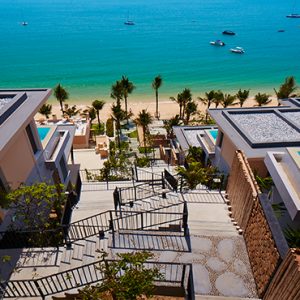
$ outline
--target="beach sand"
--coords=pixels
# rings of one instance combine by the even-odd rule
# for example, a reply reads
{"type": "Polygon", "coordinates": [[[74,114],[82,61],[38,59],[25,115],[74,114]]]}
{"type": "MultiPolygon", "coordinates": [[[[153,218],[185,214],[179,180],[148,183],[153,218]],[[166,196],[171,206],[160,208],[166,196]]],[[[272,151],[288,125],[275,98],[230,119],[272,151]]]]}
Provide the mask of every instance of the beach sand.
{"type": "MultiPolygon", "coordinates": [[[[173,117],[177,114],[179,114],[179,108],[178,104],[168,99],[159,99],[159,105],[160,119],[169,119],[173,117]]],[[[133,118],[137,117],[138,113],[143,109],[147,109],[153,116],[155,112],[155,101],[130,101],[129,97],[128,104],[128,109],[132,109],[131,110],[134,115],[133,118]]],[[[100,112],[100,119],[105,122],[111,115],[111,106],[113,103],[113,101],[107,101],[104,107],[100,112]]],[[[82,99],[82,101],[67,101],[69,106],[74,105],[78,108],[82,110],[86,109],[88,105],[91,106],[91,102],[86,100],[82,99]]],[[[51,101],[52,107],[52,115],[56,114],[57,118],[61,118],[61,113],[59,103],[51,101]]],[[[246,102],[243,107],[252,107],[257,103],[254,101],[254,97],[250,97],[246,102]]],[[[198,111],[205,113],[207,107],[200,102],[196,100],[198,104],[198,111]]],[[[277,100],[275,96],[271,96],[272,100],[267,106],[277,106],[277,100]]],[[[45,118],[38,113],[35,118],[37,119],[45,118]]],[[[215,108],[214,103],[210,108],[215,108]]],[[[239,107],[239,105],[234,105],[235,108],[239,107]]],[[[122,106],[124,109],[124,104],[122,101],[122,106]]]]}

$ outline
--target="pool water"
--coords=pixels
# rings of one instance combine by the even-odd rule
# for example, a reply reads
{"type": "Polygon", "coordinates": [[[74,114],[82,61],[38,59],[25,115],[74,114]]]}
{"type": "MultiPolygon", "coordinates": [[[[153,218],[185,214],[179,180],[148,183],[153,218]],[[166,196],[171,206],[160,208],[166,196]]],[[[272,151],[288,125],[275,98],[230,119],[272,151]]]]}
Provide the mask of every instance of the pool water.
{"type": "Polygon", "coordinates": [[[300,157],[300,151],[297,151],[297,153],[300,157]]]}
{"type": "Polygon", "coordinates": [[[213,137],[214,141],[216,141],[218,133],[218,129],[211,129],[213,130],[209,130],[210,135],[213,137]]]}
{"type": "Polygon", "coordinates": [[[37,128],[40,139],[42,141],[44,140],[50,130],[50,127],[39,127],[37,128]]]}

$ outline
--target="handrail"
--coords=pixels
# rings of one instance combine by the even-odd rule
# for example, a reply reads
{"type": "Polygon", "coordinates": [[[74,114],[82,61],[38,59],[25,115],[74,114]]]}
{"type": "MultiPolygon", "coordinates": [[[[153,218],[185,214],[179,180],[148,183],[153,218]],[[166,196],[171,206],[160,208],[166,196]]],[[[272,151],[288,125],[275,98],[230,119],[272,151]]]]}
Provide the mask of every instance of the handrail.
{"type": "MultiPolygon", "coordinates": [[[[46,296],[55,294],[80,287],[97,282],[101,282],[103,279],[103,275],[98,267],[100,263],[104,263],[103,259],[95,262],[71,269],[36,279],[20,280],[12,280],[4,282],[0,282],[0,294],[7,298],[24,297],[42,297],[44,300],[46,296]]],[[[192,265],[188,263],[164,262],[154,262],[150,261],[145,263],[145,268],[158,268],[163,277],[158,280],[154,280],[154,284],[156,281],[161,286],[170,286],[170,285],[182,287],[186,293],[191,293],[190,288],[190,281],[192,270],[192,265]]],[[[104,260],[108,262],[114,262],[118,260],[104,260]]]]}

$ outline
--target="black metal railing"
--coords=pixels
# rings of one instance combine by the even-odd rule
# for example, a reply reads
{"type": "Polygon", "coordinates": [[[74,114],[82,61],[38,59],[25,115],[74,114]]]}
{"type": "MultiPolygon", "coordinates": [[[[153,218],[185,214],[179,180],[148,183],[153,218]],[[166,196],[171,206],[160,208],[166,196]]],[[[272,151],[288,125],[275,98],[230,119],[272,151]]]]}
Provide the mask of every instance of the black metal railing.
{"type": "MultiPolygon", "coordinates": [[[[40,297],[44,300],[46,296],[52,295],[84,286],[95,283],[100,283],[103,279],[103,274],[98,267],[104,261],[102,260],[72,269],[36,279],[22,280],[12,280],[4,282],[0,282],[0,294],[6,298],[27,297],[40,297]]],[[[164,262],[146,262],[145,267],[150,269],[157,268],[162,276],[159,280],[155,280],[154,283],[159,286],[172,287],[182,287],[186,295],[193,293],[190,289],[190,280],[192,272],[192,264],[187,264],[164,262]]],[[[113,262],[116,260],[105,260],[108,262],[113,262]]]]}
{"type": "Polygon", "coordinates": [[[103,176],[101,173],[101,169],[85,169],[79,171],[82,182],[102,182],[119,181],[132,180],[131,175],[126,173],[122,174],[121,174],[114,172],[111,169],[111,173],[109,177],[107,178],[103,178],[103,176]]]}
{"type": "Polygon", "coordinates": [[[145,170],[142,168],[137,168],[136,164],[132,169],[132,175],[133,179],[137,182],[148,182],[154,185],[157,184],[162,184],[163,180],[163,174],[160,174],[145,170]]]}
{"type": "Polygon", "coordinates": [[[168,171],[165,168],[164,170],[164,178],[167,183],[172,187],[173,191],[177,192],[178,188],[178,179],[168,171]]]}

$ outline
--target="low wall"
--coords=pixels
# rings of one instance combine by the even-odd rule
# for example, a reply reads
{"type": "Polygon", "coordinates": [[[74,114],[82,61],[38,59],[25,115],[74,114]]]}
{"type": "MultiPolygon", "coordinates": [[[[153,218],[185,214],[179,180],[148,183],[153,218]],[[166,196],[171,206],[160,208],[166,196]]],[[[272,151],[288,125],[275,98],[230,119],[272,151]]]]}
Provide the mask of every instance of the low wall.
{"type": "MultiPolygon", "coordinates": [[[[268,199],[261,194],[249,164],[243,152],[238,150],[234,159],[227,187],[227,192],[232,208],[232,213],[233,217],[244,232],[244,236],[249,258],[259,297],[263,297],[269,285],[281,262],[286,256],[289,249],[286,242],[268,199]]],[[[272,298],[275,299],[282,299],[280,298],[272,298]]]]}

